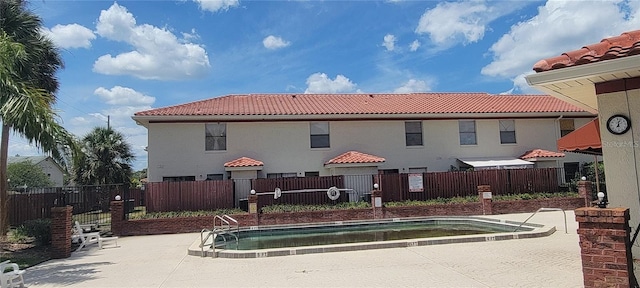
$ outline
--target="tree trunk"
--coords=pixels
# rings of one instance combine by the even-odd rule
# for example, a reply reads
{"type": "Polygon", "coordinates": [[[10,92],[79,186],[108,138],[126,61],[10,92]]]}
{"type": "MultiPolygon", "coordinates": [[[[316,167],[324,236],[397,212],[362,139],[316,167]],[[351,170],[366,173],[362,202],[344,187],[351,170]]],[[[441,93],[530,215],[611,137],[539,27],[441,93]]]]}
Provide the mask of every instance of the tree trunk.
{"type": "Polygon", "coordinates": [[[10,126],[3,123],[2,128],[2,135],[0,141],[0,236],[4,236],[7,234],[9,226],[8,199],[8,187],[7,174],[8,150],[9,138],[10,126]]]}

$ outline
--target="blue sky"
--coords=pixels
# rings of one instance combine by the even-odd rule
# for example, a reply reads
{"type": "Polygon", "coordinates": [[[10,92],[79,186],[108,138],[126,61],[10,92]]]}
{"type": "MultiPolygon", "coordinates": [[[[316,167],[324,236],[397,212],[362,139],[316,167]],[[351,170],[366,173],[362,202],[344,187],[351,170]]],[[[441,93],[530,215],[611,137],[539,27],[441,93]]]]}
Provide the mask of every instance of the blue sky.
{"type": "MultiPolygon", "coordinates": [[[[61,83],[56,107],[64,127],[81,138],[95,126],[106,126],[108,116],[111,126],[124,134],[136,155],[134,169],[146,168],[147,158],[144,148],[147,144],[146,128],[135,124],[131,117],[134,112],[231,94],[250,93],[346,93],[475,92],[524,94],[540,93],[528,87],[524,79],[536,62],[627,31],[640,29],[640,1],[401,1],[245,1],[241,0],[119,1],[82,1],[32,0],[29,8],[44,19],[44,32],[60,49],[66,67],[57,74],[61,83]]],[[[40,153],[24,139],[13,135],[9,148],[9,155],[34,155],[40,153]]]]}

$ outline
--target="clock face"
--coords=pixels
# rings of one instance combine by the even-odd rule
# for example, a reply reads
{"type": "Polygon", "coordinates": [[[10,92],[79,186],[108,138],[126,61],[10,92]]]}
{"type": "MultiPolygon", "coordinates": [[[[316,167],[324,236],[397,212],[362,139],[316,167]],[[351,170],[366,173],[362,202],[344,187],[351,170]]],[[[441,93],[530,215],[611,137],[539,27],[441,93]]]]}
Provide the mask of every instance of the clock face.
{"type": "Polygon", "coordinates": [[[607,120],[607,128],[611,133],[616,134],[623,134],[627,132],[630,128],[630,122],[628,118],[626,116],[622,115],[614,115],[607,120]]]}

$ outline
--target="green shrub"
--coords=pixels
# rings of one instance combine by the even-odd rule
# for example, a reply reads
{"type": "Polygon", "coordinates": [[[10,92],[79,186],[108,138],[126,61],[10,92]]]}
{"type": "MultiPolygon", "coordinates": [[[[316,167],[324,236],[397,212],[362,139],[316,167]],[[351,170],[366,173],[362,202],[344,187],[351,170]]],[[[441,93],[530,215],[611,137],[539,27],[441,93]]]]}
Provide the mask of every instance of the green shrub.
{"type": "Polygon", "coordinates": [[[43,245],[47,245],[51,243],[51,219],[36,219],[26,221],[22,224],[15,228],[12,232],[12,237],[17,237],[13,239],[20,239],[24,241],[29,237],[33,237],[38,244],[43,245]]]}
{"type": "Polygon", "coordinates": [[[531,194],[527,193],[519,194],[497,195],[493,196],[493,201],[504,201],[527,200],[545,199],[556,198],[560,198],[579,197],[578,193],[574,192],[559,192],[555,193],[535,193],[531,194]]]}
{"type": "Polygon", "coordinates": [[[187,211],[158,212],[152,212],[150,213],[130,215],[130,220],[143,219],[156,219],[167,218],[190,217],[195,217],[208,216],[221,215],[246,214],[247,212],[237,208],[235,209],[227,209],[209,210],[187,211]]]}
{"type": "Polygon", "coordinates": [[[277,213],[300,212],[318,211],[337,210],[343,210],[354,209],[367,208],[371,205],[367,202],[361,201],[359,202],[343,202],[335,204],[308,205],[290,204],[278,204],[262,207],[262,213],[268,214],[271,213],[277,213]]]}

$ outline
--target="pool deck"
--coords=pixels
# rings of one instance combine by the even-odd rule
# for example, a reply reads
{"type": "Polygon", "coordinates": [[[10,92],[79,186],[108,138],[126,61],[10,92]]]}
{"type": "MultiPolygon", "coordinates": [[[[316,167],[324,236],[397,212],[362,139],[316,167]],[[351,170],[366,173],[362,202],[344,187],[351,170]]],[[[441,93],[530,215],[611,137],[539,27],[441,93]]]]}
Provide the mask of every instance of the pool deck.
{"type": "MultiPolygon", "coordinates": [[[[564,234],[564,223],[562,212],[539,212],[529,222],[557,227],[557,231],[550,236],[538,238],[422,246],[276,257],[234,259],[187,256],[187,250],[199,233],[127,237],[123,237],[118,240],[119,247],[99,250],[95,244],[88,249],[73,253],[70,258],[49,261],[28,269],[24,275],[27,287],[303,287],[583,287],[580,251],[574,213],[567,210],[568,234],[564,234]]],[[[523,221],[532,213],[485,216],[490,218],[523,221]]]]}

